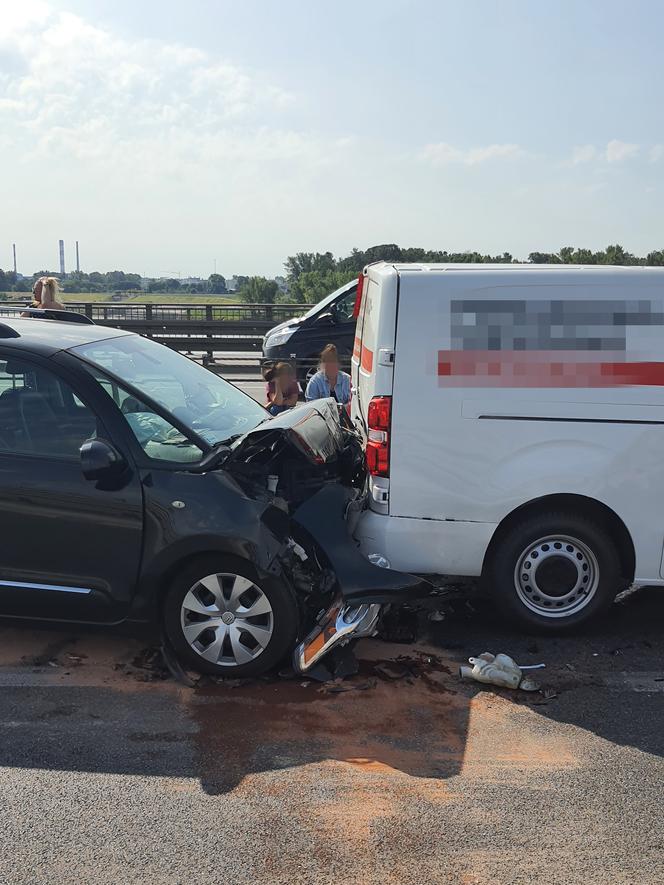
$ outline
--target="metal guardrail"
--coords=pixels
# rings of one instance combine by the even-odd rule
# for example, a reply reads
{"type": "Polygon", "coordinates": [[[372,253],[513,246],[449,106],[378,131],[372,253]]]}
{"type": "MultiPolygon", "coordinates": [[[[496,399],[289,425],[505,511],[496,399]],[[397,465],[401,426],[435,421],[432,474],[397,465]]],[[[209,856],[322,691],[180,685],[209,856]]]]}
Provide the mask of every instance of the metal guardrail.
{"type": "Polygon", "coordinates": [[[66,307],[82,313],[100,324],[117,325],[121,322],[133,321],[138,322],[169,321],[228,322],[245,323],[270,328],[279,323],[301,314],[309,306],[296,303],[282,304],[215,303],[195,304],[190,303],[174,304],[160,304],[133,302],[78,302],[68,301],[66,307]]]}
{"type": "Polygon", "coordinates": [[[301,314],[308,306],[300,304],[253,304],[241,303],[171,304],[100,302],[69,302],[65,303],[67,309],[81,313],[98,324],[123,329],[147,336],[181,352],[205,353],[204,362],[213,361],[215,353],[255,353],[258,368],[264,334],[278,324],[301,314]]]}

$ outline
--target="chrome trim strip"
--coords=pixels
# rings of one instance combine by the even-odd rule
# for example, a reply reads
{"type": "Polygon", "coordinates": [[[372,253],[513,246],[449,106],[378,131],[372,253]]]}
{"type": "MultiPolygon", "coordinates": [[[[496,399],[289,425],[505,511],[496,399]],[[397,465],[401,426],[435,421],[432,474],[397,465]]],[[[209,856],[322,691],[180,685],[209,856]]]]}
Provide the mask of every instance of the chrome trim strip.
{"type": "Polygon", "coordinates": [[[0,587],[4,587],[39,590],[64,592],[68,593],[89,594],[93,591],[89,588],[75,587],[34,583],[8,581],[0,578],[0,587]]]}

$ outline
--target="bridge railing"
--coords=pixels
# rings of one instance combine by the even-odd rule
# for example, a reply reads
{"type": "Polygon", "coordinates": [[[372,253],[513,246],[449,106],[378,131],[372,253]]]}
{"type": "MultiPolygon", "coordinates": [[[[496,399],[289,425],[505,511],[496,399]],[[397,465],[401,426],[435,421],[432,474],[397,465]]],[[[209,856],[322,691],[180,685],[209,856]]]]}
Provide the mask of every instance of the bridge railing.
{"type": "Polygon", "coordinates": [[[309,308],[305,304],[253,304],[241,303],[171,304],[100,302],[69,302],[66,309],[82,313],[100,325],[129,330],[154,339],[182,352],[205,354],[205,361],[213,361],[215,353],[256,353],[256,359],[261,356],[263,335],[276,325],[301,314],[309,308]]]}

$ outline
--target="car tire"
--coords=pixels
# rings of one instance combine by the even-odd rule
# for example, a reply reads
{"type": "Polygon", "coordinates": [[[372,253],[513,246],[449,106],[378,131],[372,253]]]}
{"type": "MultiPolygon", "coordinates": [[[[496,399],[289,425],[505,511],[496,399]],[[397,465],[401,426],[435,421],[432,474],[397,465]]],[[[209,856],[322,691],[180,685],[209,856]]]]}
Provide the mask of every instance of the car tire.
{"type": "Polygon", "coordinates": [[[197,671],[222,677],[235,678],[261,675],[276,666],[293,650],[298,631],[298,607],[291,589],[282,581],[272,576],[260,575],[250,562],[232,557],[205,556],[197,558],[175,576],[164,600],[163,621],[167,636],[181,662],[197,671]]]}
{"type": "Polygon", "coordinates": [[[615,543],[608,533],[591,519],[569,512],[548,512],[524,519],[512,525],[498,538],[483,578],[484,588],[503,614],[524,628],[550,633],[562,632],[587,622],[608,608],[626,583],[615,543]]]}

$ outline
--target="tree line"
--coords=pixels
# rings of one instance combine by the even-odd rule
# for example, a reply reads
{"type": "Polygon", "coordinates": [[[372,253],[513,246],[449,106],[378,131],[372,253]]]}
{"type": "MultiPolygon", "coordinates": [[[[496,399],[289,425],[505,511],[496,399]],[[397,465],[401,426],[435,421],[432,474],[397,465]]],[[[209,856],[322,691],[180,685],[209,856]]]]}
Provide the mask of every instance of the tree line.
{"type": "MultiPolygon", "coordinates": [[[[287,258],[284,264],[288,291],[282,291],[276,280],[260,276],[236,275],[237,288],[233,295],[246,303],[276,303],[280,302],[315,303],[356,276],[366,265],[375,261],[441,263],[520,263],[509,252],[493,255],[476,252],[450,252],[413,247],[403,248],[395,244],[381,244],[362,250],[354,247],[348,256],[336,258],[332,252],[299,252],[287,258]]],[[[562,247],[557,253],[531,252],[526,260],[532,264],[566,264],[664,266],[664,250],[650,252],[644,257],[635,256],[618,243],[598,251],[570,246],[562,247]]],[[[76,272],[68,274],[63,282],[66,293],[141,291],[142,275],[118,271],[103,272],[76,272]]],[[[175,292],[181,294],[223,294],[227,292],[227,280],[216,272],[198,283],[184,286],[175,278],[149,281],[146,292],[175,292]]],[[[54,272],[41,271],[28,278],[18,279],[13,272],[0,270],[0,292],[30,293],[34,279],[54,272]]]]}
{"type": "MultiPolygon", "coordinates": [[[[143,287],[143,277],[139,274],[116,270],[107,272],[95,272],[87,273],[79,271],[68,273],[62,281],[63,287],[67,293],[93,292],[97,293],[112,292],[130,292],[141,291],[143,287]]],[[[150,280],[144,291],[151,292],[174,292],[194,294],[223,294],[227,292],[226,278],[216,273],[198,283],[184,285],[176,278],[150,280]]],[[[0,269],[0,292],[8,292],[27,293],[31,292],[34,281],[40,277],[53,275],[60,278],[60,274],[54,271],[42,270],[29,277],[18,278],[14,272],[0,269]]],[[[240,279],[248,280],[249,276],[240,279]]]]}
{"type": "MultiPolygon", "coordinates": [[[[367,264],[381,260],[392,262],[455,263],[521,263],[508,252],[497,255],[484,254],[479,252],[454,252],[431,250],[415,247],[403,248],[395,244],[384,244],[371,247],[365,250],[354,248],[348,256],[336,259],[332,252],[318,253],[297,253],[286,260],[285,265],[289,290],[288,301],[314,303],[340,286],[354,278],[367,264]]],[[[617,244],[595,252],[589,249],[565,246],[558,253],[530,252],[527,261],[532,264],[567,264],[664,266],[664,250],[650,252],[644,257],[637,257],[617,244]]]]}

